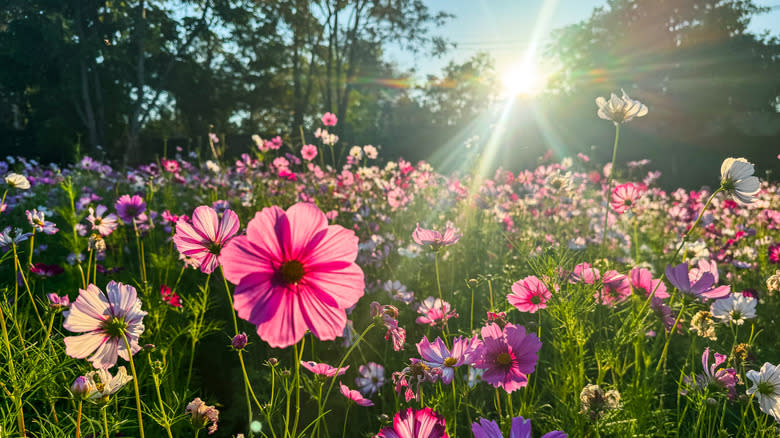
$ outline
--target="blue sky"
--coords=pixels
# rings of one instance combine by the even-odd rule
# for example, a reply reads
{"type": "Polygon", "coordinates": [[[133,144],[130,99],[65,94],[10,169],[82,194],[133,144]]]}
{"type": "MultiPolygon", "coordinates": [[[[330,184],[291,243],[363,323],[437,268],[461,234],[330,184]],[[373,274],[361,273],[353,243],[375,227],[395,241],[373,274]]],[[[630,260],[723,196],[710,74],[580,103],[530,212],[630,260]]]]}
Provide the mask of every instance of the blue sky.
{"type": "MultiPolygon", "coordinates": [[[[395,60],[402,68],[416,68],[420,75],[439,73],[450,60],[462,61],[481,50],[489,52],[495,60],[498,75],[524,58],[527,48],[536,45],[542,48],[549,36],[550,30],[581,21],[589,17],[594,7],[605,5],[606,0],[426,0],[427,5],[433,10],[443,10],[453,13],[457,16],[436,32],[460,45],[440,59],[413,56],[395,47],[388,48],[387,58],[395,60]]],[[[780,34],[780,0],[756,0],[756,4],[763,6],[777,6],[768,13],[754,18],[749,29],[757,34],[767,29],[773,34],[780,34]]]]}

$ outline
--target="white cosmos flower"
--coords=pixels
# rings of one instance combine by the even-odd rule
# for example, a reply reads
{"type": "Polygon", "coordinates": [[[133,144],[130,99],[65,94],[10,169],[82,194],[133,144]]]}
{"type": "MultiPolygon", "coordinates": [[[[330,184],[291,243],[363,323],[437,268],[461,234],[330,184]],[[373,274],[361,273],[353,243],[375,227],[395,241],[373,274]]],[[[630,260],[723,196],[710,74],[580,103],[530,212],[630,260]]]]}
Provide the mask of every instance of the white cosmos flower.
{"type": "Polygon", "coordinates": [[[776,421],[780,423],[780,366],[776,366],[766,362],[759,371],[751,370],[746,373],[747,378],[753,382],[753,386],[746,390],[748,395],[755,395],[758,400],[761,411],[769,415],[773,416],[776,421]]]}
{"type": "Polygon", "coordinates": [[[723,189],[738,201],[744,204],[750,204],[755,200],[754,197],[760,190],[760,183],[758,178],[754,176],[754,165],[750,163],[744,158],[733,158],[729,157],[724,160],[721,167],[721,185],[723,189]]]}
{"type": "Polygon", "coordinates": [[[725,298],[716,300],[711,306],[711,314],[722,322],[727,323],[733,322],[737,325],[742,325],[746,319],[751,319],[756,317],[756,309],[757,299],[750,297],[746,297],[741,293],[734,293],[725,298]]]}
{"type": "Polygon", "coordinates": [[[25,176],[18,174],[12,172],[5,176],[5,182],[11,187],[17,188],[22,190],[26,190],[30,188],[30,182],[25,176]]]}
{"type": "Polygon", "coordinates": [[[109,397],[117,392],[134,378],[128,375],[124,366],[120,366],[117,370],[117,374],[113,377],[107,369],[101,369],[88,373],[86,377],[89,379],[92,384],[86,396],[88,400],[107,402],[109,397]],[[94,380],[97,375],[98,381],[94,380]]]}
{"type": "Polygon", "coordinates": [[[629,121],[636,117],[644,117],[648,112],[648,108],[643,104],[637,100],[632,100],[622,89],[622,98],[612,93],[609,100],[599,96],[596,100],[598,108],[598,116],[603,119],[612,121],[616,124],[624,123],[629,121]]]}

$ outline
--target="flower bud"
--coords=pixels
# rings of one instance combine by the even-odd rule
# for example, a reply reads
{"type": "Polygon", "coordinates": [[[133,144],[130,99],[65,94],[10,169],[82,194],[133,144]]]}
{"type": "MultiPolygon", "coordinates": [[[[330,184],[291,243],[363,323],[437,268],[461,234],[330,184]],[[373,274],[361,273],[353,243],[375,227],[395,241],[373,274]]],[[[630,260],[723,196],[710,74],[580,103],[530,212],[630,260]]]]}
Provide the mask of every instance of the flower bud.
{"type": "Polygon", "coordinates": [[[473,279],[469,279],[467,283],[470,288],[473,288],[477,286],[478,282],[476,279],[472,278],[473,279]]]}
{"type": "Polygon", "coordinates": [[[78,376],[74,381],[70,389],[73,395],[77,398],[84,399],[90,391],[94,389],[94,384],[88,377],[84,376],[78,376]]]}
{"type": "Polygon", "coordinates": [[[268,358],[268,362],[271,366],[275,366],[277,365],[279,361],[275,358],[273,357],[269,359],[268,358]]]}
{"type": "Polygon", "coordinates": [[[154,344],[148,343],[143,346],[144,351],[145,350],[151,352],[155,350],[156,350],[156,346],[154,344]]]}
{"type": "Polygon", "coordinates": [[[243,350],[246,346],[248,342],[248,338],[246,334],[246,333],[241,332],[243,333],[236,334],[233,338],[231,342],[232,347],[236,350],[243,350]]]}

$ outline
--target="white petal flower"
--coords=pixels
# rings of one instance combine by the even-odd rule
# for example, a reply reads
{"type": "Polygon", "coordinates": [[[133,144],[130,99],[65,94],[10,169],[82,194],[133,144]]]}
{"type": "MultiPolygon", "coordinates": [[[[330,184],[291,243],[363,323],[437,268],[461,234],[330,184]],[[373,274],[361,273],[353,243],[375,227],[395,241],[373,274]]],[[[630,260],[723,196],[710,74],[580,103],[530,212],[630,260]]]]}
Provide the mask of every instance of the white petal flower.
{"type": "Polygon", "coordinates": [[[725,298],[716,300],[711,306],[711,312],[714,317],[725,323],[733,322],[737,325],[742,325],[746,319],[751,319],[756,317],[756,309],[757,299],[750,297],[746,297],[741,293],[734,293],[725,298]]]}
{"type": "Polygon", "coordinates": [[[733,158],[729,157],[724,160],[721,167],[721,186],[733,197],[739,202],[745,204],[750,204],[755,200],[754,197],[760,190],[760,182],[758,178],[754,176],[754,165],[750,163],[744,158],[733,158]]]}
{"type": "Polygon", "coordinates": [[[636,100],[632,100],[626,93],[622,89],[622,98],[612,93],[609,100],[599,96],[596,100],[598,108],[598,116],[603,119],[612,121],[616,124],[625,123],[637,117],[642,117],[648,113],[648,108],[643,104],[636,100]]]}
{"type": "Polygon", "coordinates": [[[9,186],[23,190],[26,190],[30,188],[30,182],[25,176],[18,174],[12,172],[5,176],[5,181],[9,186]]]}
{"type": "Polygon", "coordinates": [[[753,386],[747,389],[747,395],[754,395],[758,400],[761,411],[769,415],[773,416],[776,421],[780,423],[780,366],[776,366],[766,362],[759,371],[751,370],[746,373],[747,378],[753,382],[753,386]]]}
{"type": "Polygon", "coordinates": [[[124,366],[120,366],[117,370],[117,374],[113,377],[107,369],[101,369],[88,373],[87,376],[94,384],[86,396],[87,399],[95,401],[107,401],[109,397],[117,392],[133,379],[128,375],[124,366]],[[95,376],[100,380],[95,382],[95,376]]]}

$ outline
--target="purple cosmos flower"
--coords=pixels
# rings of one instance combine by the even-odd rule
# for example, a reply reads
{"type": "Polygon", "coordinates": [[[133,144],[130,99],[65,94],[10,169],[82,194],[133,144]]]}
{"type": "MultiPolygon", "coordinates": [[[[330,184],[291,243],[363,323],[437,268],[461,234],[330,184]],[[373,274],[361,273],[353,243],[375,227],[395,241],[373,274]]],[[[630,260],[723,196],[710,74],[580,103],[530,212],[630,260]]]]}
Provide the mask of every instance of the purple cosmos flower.
{"type": "Polygon", "coordinates": [[[442,382],[449,385],[452,381],[454,376],[454,368],[466,364],[471,365],[481,354],[482,344],[476,336],[469,338],[457,337],[453,339],[453,346],[451,352],[447,347],[441,338],[437,337],[432,344],[425,335],[417,345],[418,352],[427,366],[439,368],[442,370],[442,382]]]}
{"type": "Polygon", "coordinates": [[[141,302],[134,287],[111,281],[106,286],[106,295],[95,284],[90,284],[85,291],[81,289],[78,297],[64,314],[65,319],[63,327],[70,331],[85,334],[65,337],[66,353],[73,358],[88,358],[95,368],[110,368],[116,364],[117,355],[129,361],[130,357],[123,339],[124,333],[134,354],[142,349],[137,340],[144,330],[143,318],[148,313],[141,310],[141,302]]]}
{"type": "Polygon", "coordinates": [[[311,361],[301,361],[301,366],[313,373],[317,375],[328,377],[333,377],[337,375],[343,375],[348,370],[349,366],[344,367],[340,368],[336,368],[324,363],[319,363],[311,361]]]}
{"type": "Polygon", "coordinates": [[[446,429],[444,417],[427,407],[421,410],[416,411],[412,408],[396,413],[394,417],[392,426],[383,428],[374,438],[449,438],[446,429]]]}
{"type": "Polygon", "coordinates": [[[357,405],[366,407],[375,405],[372,401],[363,397],[359,391],[351,389],[339,381],[341,395],[342,394],[349,400],[357,404],[357,405]]]}
{"type": "MultiPolygon", "coordinates": [[[[479,423],[472,423],[472,431],[475,438],[504,438],[498,425],[493,421],[481,418],[479,423]]],[[[532,438],[532,433],[531,420],[527,420],[522,417],[513,417],[510,433],[510,438],[532,438]]],[[[561,431],[551,431],[541,437],[544,438],[567,438],[569,435],[561,431]]]]}
{"type": "Polygon", "coordinates": [[[54,223],[49,221],[46,221],[44,212],[33,209],[32,211],[28,210],[25,211],[27,219],[30,224],[36,232],[42,232],[46,234],[52,235],[57,233],[58,229],[54,223]]]}
{"type": "Polygon", "coordinates": [[[220,221],[217,212],[210,206],[199,206],[193,212],[191,224],[182,218],[177,222],[176,231],[173,240],[179,252],[184,255],[194,259],[199,263],[201,271],[208,274],[213,272],[219,264],[218,256],[222,248],[238,231],[240,226],[238,216],[231,210],[226,209],[220,221]]]}
{"type": "Polygon", "coordinates": [[[527,375],[534,371],[538,358],[537,354],[542,344],[535,334],[526,334],[525,327],[508,324],[502,329],[496,324],[489,324],[481,329],[483,344],[482,355],[473,366],[477,368],[485,369],[482,379],[497,388],[501,386],[506,392],[511,392],[527,385],[528,381],[527,375]]]}
{"type": "Polygon", "coordinates": [[[91,206],[89,209],[89,214],[86,219],[92,226],[92,230],[97,232],[104,236],[110,235],[118,226],[118,217],[113,213],[106,214],[107,211],[107,207],[103,205],[98,205],[94,210],[91,206]]]}
{"type": "Polygon", "coordinates": [[[420,245],[430,245],[435,251],[443,247],[453,245],[462,237],[462,233],[450,222],[447,222],[444,233],[434,230],[430,230],[421,228],[418,223],[416,228],[412,235],[413,240],[420,245]]]}
{"type": "Polygon", "coordinates": [[[144,201],[140,196],[136,195],[131,196],[127,195],[123,195],[116,201],[115,208],[117,213],[123,222],[130,223],[135,219],[139,218],[146,210],[146,205],[144,201]]]}
{"type": "Polygon", "coordinates": [[[360,366],[358,371],[359,375],[355,380],[355,382],[362,394],[369,396],[377,392],[382,385],[383,387],[385,380],[385,370],[383,366],[371,361],[370,363],[360,366]]]}
{"type": "Polygon", "coordinates": [[[666,269],[666,275],[669,280],[676,288],[682,292],[704,299],[708,298],[713,299],[725,298],[730,292],[729,287],[718,287],[713,289],[714,277],[710,272],[701,272],[696,282],[692,283],[689,274],[689,268],[688,263],[684,262],[674,267],[668,265],[666,269]]]}

